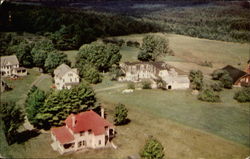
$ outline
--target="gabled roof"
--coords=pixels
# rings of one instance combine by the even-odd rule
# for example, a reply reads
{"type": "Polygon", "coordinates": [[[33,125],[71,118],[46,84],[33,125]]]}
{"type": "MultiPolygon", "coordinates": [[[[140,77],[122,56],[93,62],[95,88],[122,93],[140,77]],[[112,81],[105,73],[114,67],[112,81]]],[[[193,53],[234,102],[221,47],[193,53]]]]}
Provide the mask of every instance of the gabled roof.
{"type": "Polygon", "coordinates": [[[11,65],[15,65],[19,64],[19,62],[16,56],[17,55],[13,55],[9,56],[2,56],[0,60],[1,67],[2,66],[4,66],[8,64],[9,62],[11,65]]]}
{"type": "Polygon", "coordinates": [[[69,115],[65,121],[66,125],[75,133],[78,133],[91,130],[94,134],[95,135],[100,135],[104,133],[105,133],[105,127],[113,126],[113,125],[103,118],[93,111],[91,110],[89,111],[83,112],[76,115],[72,114],[70,116],[69,115]],[[75,123],[74,125],[72,124],[75,123]]]}
{"type": "Polygon", "coordinates": [[[61,144],[69,143],[70,142],[74,140],[74,136],[70,133],[68,128],[65,126],[61,126],[63,127],[52,128],[51,131],[52,133],[61,144]]]}
{"type": "Polygon", "coordinates": [[[72,69],[67,65],[63,63],[64,64],[62,64],[55,69],[54,71],[54,75],[58,77],[63,77],[67,72],[72,71],[76,73],[77,75],[77,69],[72,69]]]}
{"type": "Polygon", "coordinates": [[[238,79],[246,74],[247,73],[230,65],[225,66],[227,67],[222,68],[222,69],[227,71],[232,79],[233,79],[233,83],[235,83],[238,79]]]}
{"type": "Polygon", "coordinates": [[[161,70],[165,70],[165,69],[169,70],[170,67],[166,63],[162,61],[150,62],[143,62],[140,61],[136,62],[126,62],[123,64],[132,66],[135,65],[146,65],[144,64],[152,65],[158,69],[161,70]]]}

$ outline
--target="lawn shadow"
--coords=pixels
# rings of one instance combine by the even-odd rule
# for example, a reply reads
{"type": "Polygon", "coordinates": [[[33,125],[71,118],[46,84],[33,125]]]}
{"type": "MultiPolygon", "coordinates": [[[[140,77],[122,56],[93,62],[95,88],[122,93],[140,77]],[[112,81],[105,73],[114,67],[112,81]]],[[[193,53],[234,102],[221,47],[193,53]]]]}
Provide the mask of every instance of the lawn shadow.
{"type": "Polygon", "coordinates": [[[31,130],[26,130],[21,132],[16,135],[16,142],[19,144],[23,143],[27,141],[32,138],[37,137],[39,134],[40,136],[40,133],[38,129],[35,129],[31,130]]]}

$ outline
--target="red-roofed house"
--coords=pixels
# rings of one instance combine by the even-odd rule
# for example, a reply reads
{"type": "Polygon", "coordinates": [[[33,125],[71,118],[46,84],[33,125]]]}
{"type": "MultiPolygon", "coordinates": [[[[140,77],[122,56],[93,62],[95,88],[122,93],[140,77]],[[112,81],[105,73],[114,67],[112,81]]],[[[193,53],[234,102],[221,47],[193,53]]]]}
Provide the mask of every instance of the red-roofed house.
{"type": "Polygon", "coordinates": [[[53,142],[52,145],[53,149],[58,151],[62,154],[67,152],[71,152],[79,150],[86,148],[102,148],[106,146],[114,136],[114,126],[102,117],[98,115],[98,114],[91,110],[89,111],[84,112],[77,114],[73,114],[69,115],[65,121],[65,126],[54,128],[51,129],[51,134],[53,142]]]}

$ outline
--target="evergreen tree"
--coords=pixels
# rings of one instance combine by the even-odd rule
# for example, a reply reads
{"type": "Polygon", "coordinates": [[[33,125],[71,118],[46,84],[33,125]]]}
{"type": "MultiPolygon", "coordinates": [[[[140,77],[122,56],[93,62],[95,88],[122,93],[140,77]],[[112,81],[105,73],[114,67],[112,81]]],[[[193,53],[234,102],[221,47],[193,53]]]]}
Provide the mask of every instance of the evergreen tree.
{"type": "Polygon", "coordinates": [[[115,108],[114,121],[116,125],[121,125],[126,123],[127,121],[127,117],[128,113],[127,115],[128,111],[126,107],[125,106],[125,105],[119,103],[118,106],[117,104],[115,108]]]}
{"type": "Polygon", "coordinates": [[[162,159],[164,156],[164,148],[161,143],[152,137],[150,137],[146,142],[146,143],[143,149],[140,153],[140,156],[145,159],[162,159]]]}
{"type": "Polygon", "coordinates": [[[7,140],[8,144],[11,144],[15,142],[15,136],[17,135],[18,131],[17,131],[20,126],[24,123],[24,115],[22,111],[21,111],[19,107],[17,107],[15,103],[11,102],[7,103],[3,102],[5,103],[1,103],[0,110],[0,122],[3,127],[3,130],[7,140]]]}
{"type": "Polygon", "coordinates": [[[59,91],[55,91],[50,94],[45,101],[44,105],[39,109],[39,113],[35,117],[39,125],[44,128],[49,128],[50,126],[61,125],[63,124],[63,120],[64,120],[72,113],[77,113],[88,110],[89,109],[94,107],[96,101],[94,92],[92,88],[85,84],[81,84],[71,89],[70,90],[66,89],[59,91]]]}
{"type": "Polygon", "coordinates": [[[36,87],[32,87],[30,91],[26,100],[25,105],[27,117],[30,123],[37,127],[38,124],[36,118],[35,118],[40,109],[43,105],[46,97],[45,92],[40,90],[36,87]]]}

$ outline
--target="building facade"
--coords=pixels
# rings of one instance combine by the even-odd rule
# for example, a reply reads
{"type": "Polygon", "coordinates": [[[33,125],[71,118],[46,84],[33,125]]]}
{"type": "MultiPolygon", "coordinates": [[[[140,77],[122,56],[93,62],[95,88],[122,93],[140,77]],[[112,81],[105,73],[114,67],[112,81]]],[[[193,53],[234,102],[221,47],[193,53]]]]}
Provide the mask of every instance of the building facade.
{"type": "Polygon", "coordinates": [[[92,148],[94,149],[107,147],[105,146],[110,143],[112,138],[113,138],[115,133],[114,126],[102,117],[98,115],[98,114],[91,110],[89,111],[83,112],[75,115],[73,114],[69,115],[65,121],[65,126],[54,128],[51,129],[51,137],[53,141],[52,145],[53,149],[57,151],[61,154],[67,153],[68,152],[72,152],[88,148],[92,148]]]}
{"type": "Polygon", "coordinates": [[[158,82],[156,81],[162,81],[164,84],[164,88],[167,89],[185,89],[189,88],[190,82],[187,75],[179,75],[179,74],[175,69],[164,62],[135,62],[131,63],[127,62],[120,65],[120,66],[125,75],[125,76],[119,78],[118,80],[121,81],[125,81],[140,82],[144,80],[150,80],[152,85],[151,84],[152,88],[157,88],[158,86],[158,82]]]}
{"type": "Polygon", "coordinates": [[[17,76],[26,76],[27,74],[27,70],[25,68],[21,67],[19,67],[19,62],[16,56],[17,55],[13,55],[9,56],[2,56],[0,61],[1,67],[1,76],[5,77],[8,76],[16,75],[17,76]]]}
{"type": "Polygon", "coordinates": [[[54,71],[54,77],[55,85],[58,90],[67,89],[69,89],[73,87],[71,86],[78,85],[80,81],[80,76],[79,78],[78,72],[76,68],[75,69],[71,69],[68,65],[64,64],[59,65],[54,71]]]}

